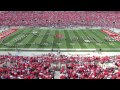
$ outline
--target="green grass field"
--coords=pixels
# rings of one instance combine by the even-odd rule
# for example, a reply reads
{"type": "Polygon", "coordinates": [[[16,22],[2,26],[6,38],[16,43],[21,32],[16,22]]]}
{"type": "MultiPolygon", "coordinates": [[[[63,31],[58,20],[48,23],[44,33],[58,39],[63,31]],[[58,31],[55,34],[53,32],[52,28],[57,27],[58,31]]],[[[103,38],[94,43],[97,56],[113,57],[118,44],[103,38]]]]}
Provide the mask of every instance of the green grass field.
{"type": "Polygon", "coordinates": [[[16,48],[37,48],[38,50],[41,49],[49,48],[50,49],[54,48],[65,49],[100,49],[100,48],[105,51],[120,51],[120,42],[116,41],[107,41],[103,39],[108,36],[99,30],[91,29],[70,30],[60,29],[57,30],[53,29],[44,30],[39,28],[35,28],[29,29],[31,28],[26,28],[24,29],[20,29],[3,40],[0,41],[0,50],[14,50],[16,48]],[[63,38],[56,38],[55,34],[62,34],[63,36],[63,38]]]}

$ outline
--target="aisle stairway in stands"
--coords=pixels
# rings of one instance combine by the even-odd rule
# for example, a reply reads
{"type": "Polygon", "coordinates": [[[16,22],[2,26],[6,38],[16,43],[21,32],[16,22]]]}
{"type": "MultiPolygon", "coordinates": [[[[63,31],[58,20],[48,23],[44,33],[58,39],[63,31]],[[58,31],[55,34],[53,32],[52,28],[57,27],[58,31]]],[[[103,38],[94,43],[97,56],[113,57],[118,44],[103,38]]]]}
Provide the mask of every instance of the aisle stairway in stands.
{"type": "Polygon", "coordinates": [[[55,79],[60,79],[60,71],[55,71],[54,78],[55,79]]]}

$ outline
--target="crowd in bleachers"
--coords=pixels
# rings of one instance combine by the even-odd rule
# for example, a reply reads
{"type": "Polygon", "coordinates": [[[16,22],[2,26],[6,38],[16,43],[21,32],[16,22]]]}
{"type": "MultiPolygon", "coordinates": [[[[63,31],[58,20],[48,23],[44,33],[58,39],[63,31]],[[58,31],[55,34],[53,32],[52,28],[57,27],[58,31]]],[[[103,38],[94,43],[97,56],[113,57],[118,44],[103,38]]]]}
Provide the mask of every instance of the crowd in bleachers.
{"type": "MultiPolygon", "coordinates": [[[[0,79],[54,79],[55,71],[60,71],[60,79],[116,79],[120,78],[120,56],[106,56],[102,57],[94,56],[89,57],[85,56],[67,56],[63,55],[45,54],[47,55],[43,55],[36,57],[15,56],[7,55],[1,55],[0,58],[0,79]]],[[[82,26],[94,26],[109,27],[113,27],[120,28],[120,12],[100,11],[6,11],[4,12],[0,12],[0,26],[55,26],[59,27],[75,25],[82,26]]]]}
{"type": "Polygon", "coordinates": [[[15,56],[0,56],[0,60],[2,60],[1,62],[3,63],[2,67],[0,69],[0,78],[3,79],[52,79],[54,74],[54,67],[51,67],[50,64],[51,63],[55,60],[49,60],[50,57],[40,56],[42,57],[31,57],[15,56]]]}
{"type": "Polygon", "coordinates": [[[101,57],[103,58],[98,57],[94,57],[90,58],[91,57],[86,57],[74,60],[76,59],[74,58],[70,60],[67,60],[67,62],[70,62],[66,64],[67,68],[66,69],[64,68],[61,69],[61,74],[60,78],[63,79],[116,79],[120,77],[119,64],[120,66],[119,61],[120,60],[114,60],[112,56],[112,58],[107,56],[105,57],[101,57]],[[109,67],[103,65],[105,65],[109,63],[114,63],[114,65],[113,66],[109,66],[109,67]]]}
{"type": "Polygon", "coordinates": [[[0,25],[3,26],[62,26],[60,27],[65,26],[75,25],[86,26],[94,26],[109,27],[113,27],[120,28],[120,12],[118,11],[114,12],[116,11],[3,11],[5,12],[0,12],[0,25]]]}
{"type": "Polygon", "coordinates": [[[60,71],[60,79],[116,79],[120,78],[120,56],[103,56],[105,57],[93,56],[88,57],[86,56],[78,56],[80,55],[74,56],[57,55],[53,54],[44,54],[40,56],[31,57],[23,56],[19,56],[1,55],[0,58],[0,78],[3,79],[54,79],[55,70],[56,71],[60,71]],[[111,66],[107,66],[108,64],[112,64],[111,66]]]}

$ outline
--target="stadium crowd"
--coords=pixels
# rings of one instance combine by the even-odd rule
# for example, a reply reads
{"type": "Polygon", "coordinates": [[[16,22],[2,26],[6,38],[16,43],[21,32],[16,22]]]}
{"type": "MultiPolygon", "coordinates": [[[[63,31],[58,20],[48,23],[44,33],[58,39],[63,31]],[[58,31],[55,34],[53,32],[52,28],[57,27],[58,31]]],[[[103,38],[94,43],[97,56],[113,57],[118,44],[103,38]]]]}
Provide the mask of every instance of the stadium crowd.
{"type": "MultiPolygon", "coordinates": [[[[35,57],[18,56],[4,55],[0,55],[0,79],[54,79],[55,77],[55,71],[60,71],[60,79],[119,79],[120,77],[120,56],[106,56],[102,57],[94,56],[89,57],[87,56],[78,56],[80,55],[74,56],[59,55],[51,54],[43,54],[43,55],[35,57]]],[[[113,27],[120,28],[120,12],[106,11],[3,11],[5,12],[0,12],[0,26],[46,26],[63,27],[75,25],[76,26],[94,26],[109,27],[113,27]]],[[[57,35],[57,37],[62,37],[61,35],[57,35]]],[[[12,30],[11,32],[7,32],[7,34],[12,33],[12,30]]]]}
{"type": "Polygon", "coordinates": [[[80,55],[74,56],[58,55],[52,54],[48,53],[50,54],[45,54],[38,56],[33,57],[21,56],[2,55],[0,57],[1,62],[0,63],[0,79],[54,79],[55,73],[55,71],[60,71],[60,79],[116,79],[120,78],[120,68],[119,70],[120,64],[120,56],[105,56],[101,57],[97,56],[78,56],[80,55]],[[107,64],[109,64],[112,63],[113,65],[108,67],[107,64]]]}
{"type": "Polygon", "coordinates": [[[94,26],[109,27],[113,27],[120,28],[120,12],[118,11],[3,11],[5,12],[0,12],[0,26],[58,26],[56,27],[61,26],[59,27],[68,26],[76,25],[87,26],[94,26]]]}

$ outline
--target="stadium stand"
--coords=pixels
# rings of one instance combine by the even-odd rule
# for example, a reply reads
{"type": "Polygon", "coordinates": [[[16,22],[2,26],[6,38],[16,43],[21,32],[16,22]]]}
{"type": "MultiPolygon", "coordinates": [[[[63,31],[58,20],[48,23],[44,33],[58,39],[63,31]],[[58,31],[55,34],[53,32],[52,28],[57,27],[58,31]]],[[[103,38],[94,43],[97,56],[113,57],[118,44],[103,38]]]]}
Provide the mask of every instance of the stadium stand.
{"type": "Polygon", "coordinates": [[[102,11],[69,11],[71,12],[67,11],[62,12],[56,11],[44,11],[40,12],[32,11],[6,11],[4,12],[0,12],[0,22],[1,20],[0,25],[3,26],[62,26],[60,27],[73,25],[88,26],[94,26],[109,27],[113,27],[120,28],[120,22],[119,24],[120,18],[119,20],[120,13],[116,11],[117,12],[113,11],[108,11],[110,12],[102,11]]]}
{"type": "MultiPolygon", "coordinates": [[[[38,57],[22,56],[0,55],[0,79],[119,79],[120,77],[120,67],[119,69],[120,63],[120,56],[113,56],[115,57],[109,56],[100,57],[94,56],[90,57],[82,56],[69,56],[63,55],[45,54],[47,55],[36,56],[38,57]],[[56,77],[57,74],[59,74],[57,78],[56,77]]],[[[110,11],[109,12],[103,11],[64,11],[60,12],[56,11],[55,12],[51,11],[26,11],[3,11],[5,12],[0,12],[0,26],[28,26],[42,26],[46,27],[50,26],[59,27],[65,27],[73,25],[76,26],[90,26],[111,27],[120,28],[120,12],[116,12],[110,11]]],[[[7,33],[7,35],[13,32],[14,32],[14,30],[12,31],[7,33]]],[[[61,38],[64,37],[60,35],[56,36],[61,38]]],[[[120,41],[120,36],[119,39],[118,41],[120,41]]]]}
{"type": "Polygon", "coordinates": [[[0,66],[1,66],[0,71],[0,78],[3,79],[54,79],[56,70],[57,71],[60,72],[59,78],[62,79],[118,79],[120,76],[120,68],[119,70],[120,62],[120,56],[111,57],[107,56],[102,57],[94,56],[89,57],[81,56],[70,56],[62,55],[46,54],[47,55],[36,56],[38,57],[15,56],[1,55],[0,58],[2,60],[0,66]],[[114,65],[108,66],[107,65],[112,63],[114,65]]]}

